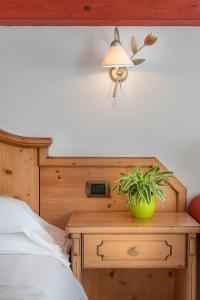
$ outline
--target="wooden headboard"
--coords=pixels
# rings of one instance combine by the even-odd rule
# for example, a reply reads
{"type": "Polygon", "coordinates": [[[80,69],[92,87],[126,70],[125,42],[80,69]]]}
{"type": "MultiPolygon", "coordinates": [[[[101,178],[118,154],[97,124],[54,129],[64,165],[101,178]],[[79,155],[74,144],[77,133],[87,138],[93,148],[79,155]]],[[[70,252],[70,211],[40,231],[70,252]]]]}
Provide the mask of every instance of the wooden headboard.
{"type": "Polygon", "coordinates": [[[32,208],[35,212],[39,213],[39,150],[45,147],[48,147],[51,143],[51,139],[47,138],[37,138],[25,137],[14,135],[4,131],[0,130],[0,195],[6,195],[21,199],[27,202],[32,208]]]}
{"type": "MultiPolygon", "coordinates": [[[[154,164],[160,166],[162,170],[167,170],[155,157],[143,157],[139,158],[127,157],[48,157],[48,148],[51,144],[52,140],[48,138],[30,138],[13,135],[0,130],[0,193],[10,195],[24,200],[47,221],[60,227],[64,227],[71,212],[76,211],[123,211],[127,210],[121,197],[112,192],[109,198],[99,198],[87,197],[85,190],[86,181],[97,181],[101,180],[110,182],[112,186],[116,181],[119,175],[126,170],[132,169],[134,165],[139,164],[144,168],[154,164]]],[[[165,211],[186,211],[186,188],[174,177],[169,180],[170,186],[166,188],[166,193],[167,203],[165,211]]],[[[165,210],[159,202],[157,210],[165,210]]]]}

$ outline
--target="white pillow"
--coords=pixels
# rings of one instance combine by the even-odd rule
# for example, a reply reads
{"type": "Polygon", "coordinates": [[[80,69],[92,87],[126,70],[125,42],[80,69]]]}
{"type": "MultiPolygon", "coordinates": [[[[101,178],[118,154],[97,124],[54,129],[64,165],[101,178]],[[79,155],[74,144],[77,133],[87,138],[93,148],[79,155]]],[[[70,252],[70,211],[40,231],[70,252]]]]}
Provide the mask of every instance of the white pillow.
{"type": "Polygon", "coordinates": [[[7,255],[24,254],[30,254],[47,255],[48,251],[40,246],[36,244],[35,244],[30,240],[28,239],[24,233],[16,233],[14,234],[10,233],[8,234],[0,234],[0,255],[7,254],[7,255]]]}
{"type": "Polygon", "coordinates": [[[36,220],[34,216],[34,214],[28,205],[24,202],[14,198],[4,196],[0,196],[0,233],[14,233],[23,232],[24,229],[33,230],[39,230],[41,226],[36,220]]]}
{"type": "Polygon", "coordinates": [[[0,234],[0,255],[38,255],[49,256],[53,257],[66,267],[69,267],[70,264],[67,258],[62,254],[61,249],[59,246],[55,247],[55,245],[48,244],[43,242],[44,243],[37,243],[26,236],[26,234],[22,233],[13,233],[5,234],[0,234]]]}
{"type": "Polygon", "coordinates": [[[70,241],[66,239],[66,235],[65,231],[61,229],[49,224],[32,211],[30,207],[23,201],[13,198],[4,196],[0,196],[0,234],[8,234],[23,233],[31,240],[35,243],[45,248],[49,248],[53,251],[60,253],[60,247],[62,252],[66,252],[66,249],[69,251],[70,241]],[[66,248],[64,250],[64,245],[66,248]]]}
{"type": "Polygon", "coordinates": [[[67,235],[65,231],[55,226],[50,224],[36,214],[35,213],[35,217],[37,221],[38,222],[39,222],[43,229],[46,230],[53,240],[57,244],[61,247],[64,253],[68,254],[70,250],[71,246],[71,240],[67,238],[67,235]]]}

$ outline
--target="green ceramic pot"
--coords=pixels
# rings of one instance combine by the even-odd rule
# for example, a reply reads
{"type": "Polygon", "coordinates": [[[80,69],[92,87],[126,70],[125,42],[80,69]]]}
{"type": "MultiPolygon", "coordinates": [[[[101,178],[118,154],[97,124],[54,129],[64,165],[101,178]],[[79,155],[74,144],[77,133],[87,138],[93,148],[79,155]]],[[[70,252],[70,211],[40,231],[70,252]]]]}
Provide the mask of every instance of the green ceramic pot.
{"type": "Polygon", "coordinates": [[[132,197],[131,201],[132,205],[130,205],[130,209],[131,211],[132,217],[140,219],[148,219],[152,218],[155,212],[156,206],[156,197],[154,196],[151,197],[151,201],[149,205],[143,198],[138,205],[137,203],[136,205],[135,196],[130,196],[132,197]]]}

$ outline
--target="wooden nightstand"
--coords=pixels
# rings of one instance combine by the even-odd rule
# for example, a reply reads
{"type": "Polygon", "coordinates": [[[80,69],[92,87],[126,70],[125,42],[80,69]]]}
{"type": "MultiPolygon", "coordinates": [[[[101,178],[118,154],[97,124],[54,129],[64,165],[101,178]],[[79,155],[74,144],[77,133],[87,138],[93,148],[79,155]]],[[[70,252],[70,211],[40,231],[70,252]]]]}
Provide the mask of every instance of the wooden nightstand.
{"type": "Polygon", "coordinates": [[[67,232],[70,233],[73,242],[72,251],[72,269],[74,274],[84,285],[89,295],[90,300],[102,299],[145,300],[161,300],[196,300],[196,233],[200,232],[200,225],[185,212],[158,212],[152,220],[144,220],[132,219],[129,212],[76,212],[71,215],[66,228],[67,232]],[[117,293],[116,298],[110,299],[105,290],[110,290],[105,286],[107,282],[111,289],[115,289],[110,284],[111,278],[104,280],[102,270],[104,268],[104,276],[108,275],[115,278],[115,270],[120,269],[129,269],[129,276],[131,280],[128,287],[126,281],[121,278],[115,279],[117,285],[126,285],[121,296],[117,293]],[[96,288],[102,284],[99,292],[96,288]]]}

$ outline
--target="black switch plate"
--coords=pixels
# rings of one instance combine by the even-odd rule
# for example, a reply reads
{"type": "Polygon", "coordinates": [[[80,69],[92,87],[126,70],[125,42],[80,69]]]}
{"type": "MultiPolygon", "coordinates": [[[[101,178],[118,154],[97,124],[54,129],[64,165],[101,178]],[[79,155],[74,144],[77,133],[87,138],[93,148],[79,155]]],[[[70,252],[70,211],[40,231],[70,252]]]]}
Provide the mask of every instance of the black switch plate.
{"type": "Polygon", "coordinates": [[[88,197],[110,197],[110,183],[107,181],[89,181],[87,182],[86,183],[86,193],[88,197]]]}

